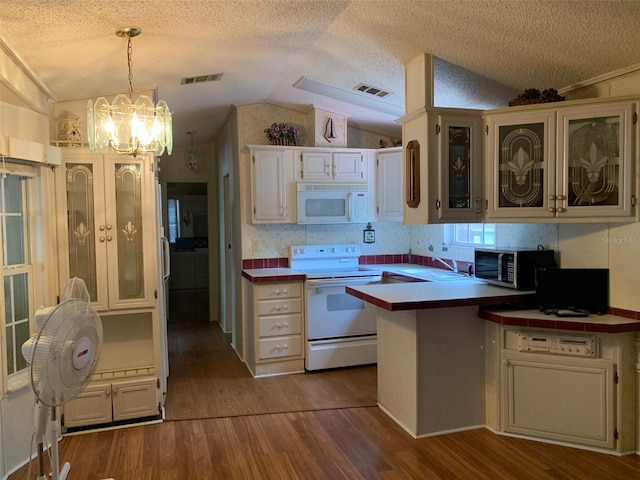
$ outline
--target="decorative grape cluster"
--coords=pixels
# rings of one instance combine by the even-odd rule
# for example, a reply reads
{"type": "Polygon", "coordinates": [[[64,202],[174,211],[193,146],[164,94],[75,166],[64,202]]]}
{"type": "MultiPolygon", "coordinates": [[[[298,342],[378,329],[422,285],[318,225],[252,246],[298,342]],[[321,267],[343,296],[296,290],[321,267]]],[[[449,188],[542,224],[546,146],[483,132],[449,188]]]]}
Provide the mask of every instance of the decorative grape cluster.
{"type": "Polygon", "coordinates": [[[514,99],[509,102],[509,106],[515,106],[532,104],[564,101],[565,97],[558,94],[558,90],[551,88],[543,90],[541,93],[539,89],[525,89],[524,92],[519,95],[514,99]]]}

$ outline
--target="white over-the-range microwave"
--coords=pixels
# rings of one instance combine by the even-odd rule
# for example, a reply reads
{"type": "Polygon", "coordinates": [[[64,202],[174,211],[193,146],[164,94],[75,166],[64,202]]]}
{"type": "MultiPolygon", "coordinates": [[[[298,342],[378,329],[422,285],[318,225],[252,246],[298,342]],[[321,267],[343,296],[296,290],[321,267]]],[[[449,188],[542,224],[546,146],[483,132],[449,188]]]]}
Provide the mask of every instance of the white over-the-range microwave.
{"type": "Polygon", "coordinates": [[[297,183],[297,207],[299,224],[328,224],[351,223],[367,223],[369,219],[369,206],[368,185],[364,183],[297,183]]]}

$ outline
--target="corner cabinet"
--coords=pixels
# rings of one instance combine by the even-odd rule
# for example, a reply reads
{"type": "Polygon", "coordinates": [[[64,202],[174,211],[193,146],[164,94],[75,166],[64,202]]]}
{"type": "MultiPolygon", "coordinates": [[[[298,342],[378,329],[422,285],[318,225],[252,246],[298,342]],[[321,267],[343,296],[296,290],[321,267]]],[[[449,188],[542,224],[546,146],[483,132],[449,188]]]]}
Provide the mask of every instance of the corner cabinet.
{"type": "Polygon", "coordinates": [[[283,147],[257,146],[249,146],[249,153],[251,165],[252,213],[252,223],[297,223],[294,175],[294,151],[283,147]]]}
{"type": "Polygon", "coordinates": [[[430,185],[429,218],[431,223],[473,223],[480,222],[483,216],[482,175],[483,152],[481,131],[482,127],[482,112],[446,110],[437,110],[429,114],[429,128],[434,137],[434,141],[430,142],[429,159],[429,177],[430,185]]]}
{"type": "Polygon", "coordinates": [[[161,355],[162,318],[157,292],[162,287],[159,262],[160,236],[156,213],[155,164],[152,156],[101,155],[82,148],[64,148],[63,165],[56,173],[58,184],[57,194],[60,284],[61,288],[70,277],[79,277],[85,282],[93,306],[101,318],[103,329],[103,342],[97,367],[84,393],[64,406],[62,427],[66,429],[159,416],[163,399],[161,381],[166,375],[162,368],[161,355]]]}
{"type": "Polygon", "coordinates": [[[482,138],[482,111],[461,109],[424,108],[402,119],[404,151],[403,156],[403,171],[404,178],[403,211],[404,223],[409,224],[442,223],[465,223],[481,221],[484,213],[483,207],[482,178],[483,151],[482,138]]]}
{"type": "Polygon", "coordinates": [[[487,180],[488,200],[486,216],[488,220],[529,220],[626,221],[635,216],[636,195],[633,190],[636,158],[635,144],[637,132],[637,103],[629,101],[613,102],[609,101],[596,103],[574,102],[572,106],[526,107],[515,113],[503,112],[488,114],[486,118],[487,160],[490,166],[487,180]]]}

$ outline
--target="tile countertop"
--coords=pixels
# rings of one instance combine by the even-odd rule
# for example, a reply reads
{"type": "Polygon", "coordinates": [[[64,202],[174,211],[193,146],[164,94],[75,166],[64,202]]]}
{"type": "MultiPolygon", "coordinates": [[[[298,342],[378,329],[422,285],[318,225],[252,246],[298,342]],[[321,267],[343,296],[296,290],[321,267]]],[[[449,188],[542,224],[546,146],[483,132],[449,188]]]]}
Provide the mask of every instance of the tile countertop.
{"type": "Polygon", "coordinates": [[[481,305],[491,305],[515,303],[525,303],[533,298],[534,292],[530,291],[521,291],[489,285],[471,278],[450,282],[427,282],[388,284],[380,284],[346,287],[346,292],[372,304],[390,311],[481,305]]]}
{"type": "Polygon", "coordinates": [[[242,276],[253,283],[281,282],[290,281],[305,281],[305,275],[295,270],[288,268],[263,268],[259,269],[242,269],[242,276]]]}
{"type": "Polygon", "coordinates": [[[554,315],[549,315],[537,310],[524,310],[506,306],[501,307],[480,308],[479,317],[502,325],[538,328],[607,333],[620,333],[636,331],[640,331],[640,320],[610,314],[600,315],[592,314],[586,317],[558,317],[554,315]]]}

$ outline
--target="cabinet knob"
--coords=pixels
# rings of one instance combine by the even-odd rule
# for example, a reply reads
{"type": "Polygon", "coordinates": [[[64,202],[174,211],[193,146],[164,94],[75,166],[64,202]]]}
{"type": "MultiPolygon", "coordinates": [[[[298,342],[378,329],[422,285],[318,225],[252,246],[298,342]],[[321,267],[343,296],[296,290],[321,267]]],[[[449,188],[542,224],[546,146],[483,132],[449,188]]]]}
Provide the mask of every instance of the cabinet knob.
{"type": "Polygon", "coordinates": [[[118,389],[116,388],[117,389],[112,389],[112,393],[114,396],[118,394],[118,389]]]}
{"type": "Polygon", "coordinates": [[[566,209],[562,207],[558,207],[557,210],[558,213],[562,213],[566,212],[566,209]]]}
{"type": "Polygon", "coordinates": [[[476,209],[475,208],[474,213],[478,214],[482,212],[481,211],[480,209],[476,209]]]}
{"type": "Polygon", "coordinates": [[[106,227],[107,230],[111,230],[112,229],[112,225],[111,224],[107,224],[106,227]]]}
{"type": "Polygon", "coordinates": [[[564,195],[557,195],[556,198],[558,200],[565,200],[566,198],[566,196],[564,195]]]}
{"type": "Polygon", "coordinates": [[[284,328],[288,328],[289,326],[288,322],[284,322],[283,326],[284,328]]]}
{"type": "Polygon", "coordinates": [[[99,239],[99,240],[102,244],[105,240],[105,237],[104,236],[100,236],[99,239]]]}
{"type": "Polygon", "coordinates": [[[549,207],[548,210],[550,213],[555,213],[555,211],[556,211],[554,207],[549,207]]]}
{"type": "Polygon", "coordinates": [[[112,241],[112,237],[111,235],[107,235],[107,241],[112,241]]]}
{"type": "Polygon", "coordinates": [[[475,202],[479,204],[480,202],[481,204],[481,198],[479,197],[475,197],[475,202]]]}
{"type": "Polygon", "coordinates": [[[436,210],[439,210],[441,206],[441,203],[439,199],[436,199],[435,204],[436,210]]]}
{"type": "Polygon", "coordinates": [[[100,225],[99,228],[100,231],[104,231],[105,230],[105,226],[104,225],[100,225]]]}
{"type": "Polygon", "coordinates": [[[106,391],[105,389],[105,396],[107,396],[107,397],[111,395],[111,390],[107,389],[106,391]]]}
{"type": "Polygon", "coordinates": [[[554,195],[549,195],[549,200],[556,200],[556,196],[554,195]]]}

